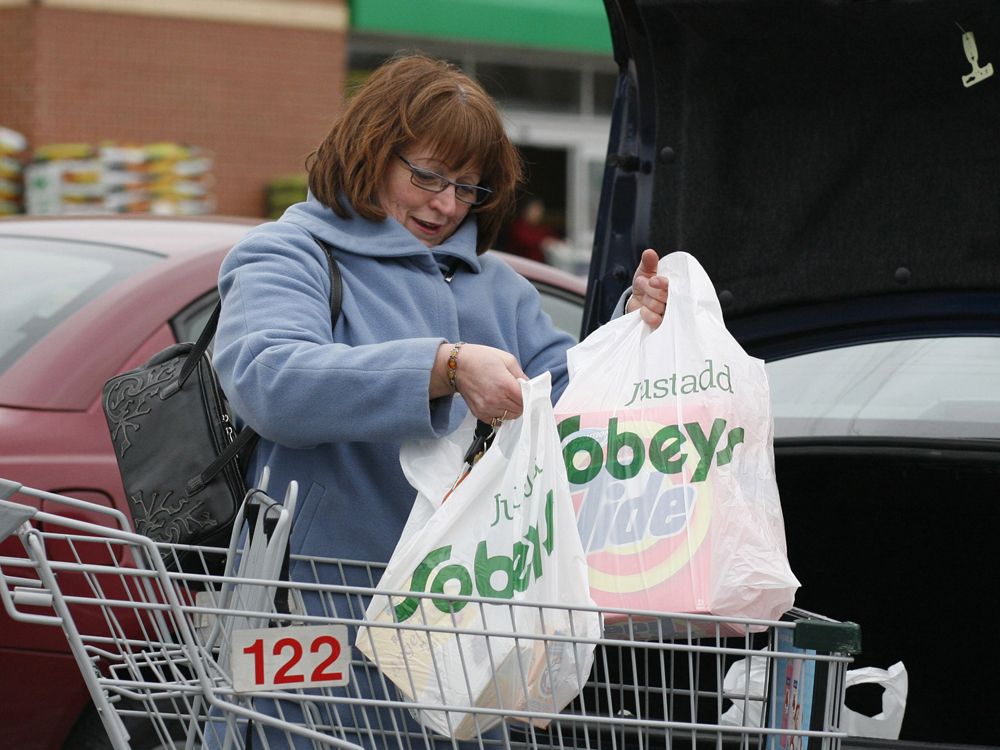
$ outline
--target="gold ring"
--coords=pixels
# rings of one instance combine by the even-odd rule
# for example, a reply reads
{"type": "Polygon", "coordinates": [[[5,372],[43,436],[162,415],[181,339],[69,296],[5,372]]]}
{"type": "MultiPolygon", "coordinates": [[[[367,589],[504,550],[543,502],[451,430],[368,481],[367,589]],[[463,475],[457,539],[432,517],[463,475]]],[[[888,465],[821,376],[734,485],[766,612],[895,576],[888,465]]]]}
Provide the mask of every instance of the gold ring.
{"type": "Polygon", "coordinates": [[[506,421],[504,420],[506,419],[508,412],[508,410],[505,409],[502,416],[500,418],[500,422],[506,421]]]}

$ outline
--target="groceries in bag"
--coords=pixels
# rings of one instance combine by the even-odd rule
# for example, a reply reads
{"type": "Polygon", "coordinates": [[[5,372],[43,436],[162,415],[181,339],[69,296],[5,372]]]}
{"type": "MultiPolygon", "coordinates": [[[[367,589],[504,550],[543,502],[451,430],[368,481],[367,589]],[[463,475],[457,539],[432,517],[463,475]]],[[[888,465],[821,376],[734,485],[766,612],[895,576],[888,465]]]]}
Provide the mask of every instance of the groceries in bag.
{"type": "Polygon", "coordinates": [[[776,619],[791,607],[799,583],[788,565],[781,508],[774,473],[770,398],[763,362],[747,355],[725,328],[717,295],[704,269],[688,253],[676,252],[661,259],[657,272],[669,278],[668,303],[663,323],[654,331],[635,312],[603,325],[569,352],[570,383],[555,407],[563,454],[588,565],[592,597],[602,606],[663,612],[704,613],[733,617],[776,619]]]}
{"type": "MultiPolygon", "coordinates": [[[[463,444],[470,442],[475,419],[468,419],[456,437],[408,444],[401,452],[401,464],[418,491],[413,511],[377,589],[387,593],[374,597],[365,615],[369,625],[359,630],[355,644],[408,699],[456,711],[421,710],[416,717],[423,725],[455,739],[471,739],[501,721],[502,714],[475,713],[476,708],[501,709],[507,714],[523,712],[557,713],[579,694],[590,673],[596,639],[601,633],[599,613],[575,609],[594,606],[588,592],[586,565],[577,531],[550,401],[550,376],[546,374],[522,383],[523,416],[500,425],[489,449],[442,504],[463,466],[463,444]],[[444,598],[457,595],[473,598],[464,600],[444,598]]],[[[549,722],[533,717],[539,727],[549,722]]]]}

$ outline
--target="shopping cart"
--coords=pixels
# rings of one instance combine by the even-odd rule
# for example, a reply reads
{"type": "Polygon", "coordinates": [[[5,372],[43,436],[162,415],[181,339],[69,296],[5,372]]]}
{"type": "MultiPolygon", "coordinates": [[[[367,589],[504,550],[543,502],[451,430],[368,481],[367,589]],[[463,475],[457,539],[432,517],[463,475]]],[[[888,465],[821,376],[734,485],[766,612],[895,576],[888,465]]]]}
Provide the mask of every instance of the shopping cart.
{"type": "MultiPolygon", "coordinates": [[[[753,748],[761,750],[823,750],[839,748],[845,671],[861,641],[858,626],[795,610],[786,621],[768,621],[602,609],[604,636],[588,641],[570,633],[476,632],[457,616],[446,626],[364,622],[365,609],[375,592],[384,564],[285,554],[296,495],[294,483],[280,504],[262,488],[249,493],[228,551],[156,543],[131,531],[127,519],[115,510],[0,480],[0,540],[16,534],[26,557],[0,557],[0,596],[11,618],[62,628],[114,748],[130,748],[128,727],[140,719],[150,723],[164,746],[194,748],[613,748],[622,750],[668,748],[753,748]],[[470,649],[512,642],[556,660],[594,653],[593,669],[581,676],[582,692],[568,707],[519,703],[427,702],[391,681],[354,646],[360,628],[388,635],[373,642],[423,645],[434,681],[469,681],[461,661],[444,663],[440,643],[464,639],[470,649]],[[463,742],[433,731],[419,718],[433,714],[472,729],[463,742]],[[224,575],[212,575],[216,554],[227,554],[224,575]],[[77,520],[81,509],[104,518],[103,524],[77,520]]],[[[530,605],[437,592],[419,605],[455,612],[530,605]]],[[[544,692],[546,673],[529,675],[516,659],[505,678],[520,684],[523,694],[544,692]]],[[[400,602],[414,592],[397,592],[400,602]]]]}

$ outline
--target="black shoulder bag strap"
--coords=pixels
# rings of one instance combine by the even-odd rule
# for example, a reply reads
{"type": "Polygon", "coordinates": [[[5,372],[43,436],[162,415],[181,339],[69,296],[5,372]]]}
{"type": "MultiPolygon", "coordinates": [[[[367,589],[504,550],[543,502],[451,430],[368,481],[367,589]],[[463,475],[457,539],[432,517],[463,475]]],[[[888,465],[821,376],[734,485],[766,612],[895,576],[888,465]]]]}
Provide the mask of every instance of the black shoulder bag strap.
{"type": "MultiPolygon", "coordinates": [[[[250,426],[244,426],[230,445],[210,464],[198,475],[189,481],[187,487],[189,493],[195,492],[214,478],[225,466],[238,457],[253,450],[260,437],[250,426]]],[[[198,339],[183,365],[177,381],[177,388],[182,386],[204,354],[215,334],[221,309],[221,299],[217,304],[198,339]]],[[[342,280],[339,267],[334,259],[332,247],[322,240],[316,239],[326,254],[331,281],[330,303],[331,319],[331,327],[335,325],[340,313],[342,302],[342,280]]]]}

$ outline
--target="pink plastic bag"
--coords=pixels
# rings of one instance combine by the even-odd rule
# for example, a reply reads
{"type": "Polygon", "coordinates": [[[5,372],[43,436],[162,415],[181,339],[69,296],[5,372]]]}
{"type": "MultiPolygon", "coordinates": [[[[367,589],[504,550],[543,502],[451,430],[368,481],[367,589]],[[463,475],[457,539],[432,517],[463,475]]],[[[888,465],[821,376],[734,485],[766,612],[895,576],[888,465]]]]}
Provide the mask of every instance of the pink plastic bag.
{"type": "Polygon", "coordinates": [[[792,606],[799,583],[788,565],[781,508],[774,473],[770,396],[763,362],[746,354],[725,327],[716,293],[705,271],[691,255],[677,251],[660,260],[659,273],[670,278],[668,305],[663,324],[654,332],[635,312],[602,326],[569,352],[570,383],[554,409],[588,566],[592,598],[601,606],[683,613],[706,613],[730,617],[776,619],[792,606]]]}

